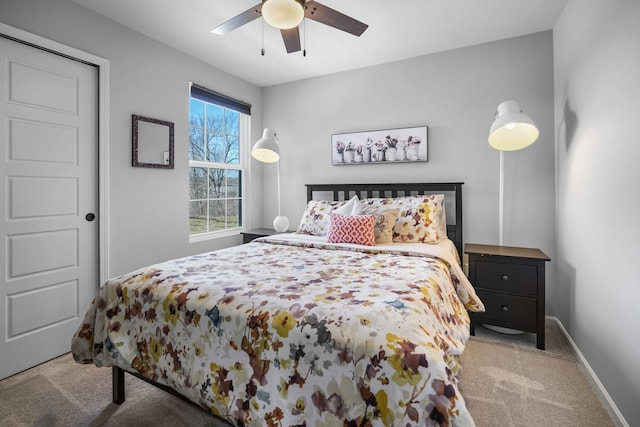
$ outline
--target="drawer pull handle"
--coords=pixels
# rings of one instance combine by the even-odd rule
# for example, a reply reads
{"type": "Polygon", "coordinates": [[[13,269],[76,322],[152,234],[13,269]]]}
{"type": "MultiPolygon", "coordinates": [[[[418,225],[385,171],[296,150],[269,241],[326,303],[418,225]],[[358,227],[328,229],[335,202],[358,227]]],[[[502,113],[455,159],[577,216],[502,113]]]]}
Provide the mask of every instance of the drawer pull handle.
{"type": "Polygon", "coordinates": [[[503,274],[501,277],[503,281],[505,281],[509,280],[509,276],[507,274],[503,274]]]}
{"type": "Polygon", "coordinates": [[[509,307],[507,305],[503,305],[502,308],[503,311],[505,312],[509,311],[509,307]]]}

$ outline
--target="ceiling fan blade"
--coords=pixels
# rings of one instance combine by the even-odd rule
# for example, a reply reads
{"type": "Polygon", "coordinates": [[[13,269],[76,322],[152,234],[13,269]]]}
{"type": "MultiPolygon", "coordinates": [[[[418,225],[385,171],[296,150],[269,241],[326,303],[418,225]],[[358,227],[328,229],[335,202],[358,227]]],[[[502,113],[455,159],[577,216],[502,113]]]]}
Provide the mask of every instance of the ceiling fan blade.
{"type": "Polygon", "coordinates": [[[336,28],[354,35],[359,36],[368,28],[368,25],[312,0],[306,2],[305,11],[305,17],[332,27],[336,28]]]}
{"type": "Polygon", "coordinates": [[[300,38],[299,33],[299,27],[294,27],[294,28],[283,30],[281,32],[286,49],[288,53],[296,52],[301,50],[300,38]]]}
{"type": "Polygon", "coordinates": [[[212,33],[220,35],[223,35],[262,16],[261,15],[261,11],[263,3],[261,3],[232,18],[229,20],[211,30],[212,33]]]}

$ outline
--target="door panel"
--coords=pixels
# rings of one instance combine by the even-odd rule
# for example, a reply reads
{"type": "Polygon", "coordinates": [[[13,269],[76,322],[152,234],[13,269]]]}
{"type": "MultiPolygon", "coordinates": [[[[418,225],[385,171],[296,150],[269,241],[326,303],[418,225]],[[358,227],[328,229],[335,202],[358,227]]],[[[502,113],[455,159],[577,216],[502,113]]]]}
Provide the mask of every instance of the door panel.
{"type": "MultiPolygon", "coordinates": [[[[19,63],[20,59],[9,60],[9,102],[28,104],[34,107],[41,107],[65,113],[78,114],[78,108],[77,101],[78,77],[73,75],[65,75],[67,70],[59,72],[59,68],[50,69],[49,65],[41,62],[27,64],[19,63]]],[[[43,56],[48,54],[40,50],[43,56]]]]}
{"type": "Polygon", "coordinates": [[[78,137],[76,128],[69,126],[58,126],[53,124],[13,119],[9,119],[8,123],[10,136],[9,141],[8,159],[15,161],[34,161],[77,164],[78,148],[78,137]]]}
{"type": "Polygon", "coordinates": [[[78,178],[25,177],[7,177],[9,191],[8,198],[8,205],[10,209],[9,219],[14,220],[25,218],[41,218],[62,215],[78,215],[78,178]]]}
{"type": "Polygon", "coordinates": [[[8,299],[8,322],[9,330],[8,339],[14,339],[25,333],[53,326],[66,320],[78,317],[78,306],[77,302],[78,288],[77,280],[50,285],[44,288],[13,294],[8,299]],[[57,304],[49,304],[48,301],[57,301],[57,304]],[[32,307],[40,307],[40,310],[33,310],[32,307]]]}
{"type": "Polygon", "coordinates": [[[22,276],[73,267],[78,268],[77,230],[59,230],[43,233],[34,233],[8,236],[7,264],[9,268],[8,280],[11,280],[22,276]]]}
{"type": "Polygon", "coordinates": [[[98,71],[95,67],[0,37],[0,155],[0,199],[4,207],[0,224],[0,234],[4,240],[0,246],[0,355],[0,379],[68,352],[71,337],[96,292],[98,281],[98,221],[89,222],[84,219],[88,212],[97,213],[98,187],[98,106],[98,71]]]}

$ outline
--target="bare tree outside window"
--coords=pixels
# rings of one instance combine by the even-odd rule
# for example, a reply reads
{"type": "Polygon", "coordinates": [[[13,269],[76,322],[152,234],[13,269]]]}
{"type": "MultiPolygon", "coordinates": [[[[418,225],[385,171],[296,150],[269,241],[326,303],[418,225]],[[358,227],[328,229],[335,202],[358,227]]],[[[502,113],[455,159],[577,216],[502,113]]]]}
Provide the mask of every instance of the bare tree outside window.
{"type": "Polygon", "coordinates": [[[240,118],[242,113],[191,97],[190,104],[189,153],[190,166],[189,171],[190,199],[189,214],[191,235],[237,228],[242,226],[242,185],[240,118]]]}

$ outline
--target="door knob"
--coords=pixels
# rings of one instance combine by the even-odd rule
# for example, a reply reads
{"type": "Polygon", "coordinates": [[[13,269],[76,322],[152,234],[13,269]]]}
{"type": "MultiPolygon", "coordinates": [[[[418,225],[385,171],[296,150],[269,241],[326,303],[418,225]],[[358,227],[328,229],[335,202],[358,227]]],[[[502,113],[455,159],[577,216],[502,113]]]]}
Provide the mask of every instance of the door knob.
{"type": "Polygon", "coordinates": [[[95,214],[93,213],[88,213],[85,215],[85,219],[89,222],[93,221],[95,218],[95,214]]]}

